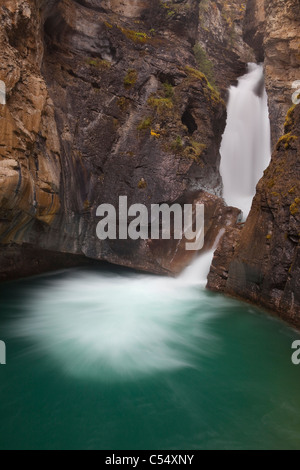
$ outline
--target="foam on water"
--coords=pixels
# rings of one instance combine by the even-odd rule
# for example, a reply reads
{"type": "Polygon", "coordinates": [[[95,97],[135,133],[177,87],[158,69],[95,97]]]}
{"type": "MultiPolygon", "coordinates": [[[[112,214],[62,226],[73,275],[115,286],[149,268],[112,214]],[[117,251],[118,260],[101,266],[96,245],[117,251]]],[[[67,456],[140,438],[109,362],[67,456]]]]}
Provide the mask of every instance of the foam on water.
{"type": "Polygon", "coordinates": [[[205,322],[214,314],[201,286],[206,278],[212,256],[211,252],[202,258],[198,258],[185,274],[177,279],[139,274],[126,273],[120,274],[87,272],[83,271],[71,272],[58,281],[50,278],[30,294],[25,305],[28,314],[12,326],[14,335],[32,340],[38,349],[55,358],[67,373],[80,377],[92,377],[108,380],[119,378],[135,378],[137,374],[145,374],[184,367],[193,367],[195,350],[208,354],[214,354],[216,349],[208,344],[215,344],[205,322]]]}
{"type": "MultiPolygon", "coordinates": [[[[199,357],[215,354],[217,350],[217,340],[209,332],[209,319],[223,311],[224,303],[231,302],[221,297],[208,297],[203,288],[207,278],[214,250],[199,257],[178,279],[127,273],[121,275],[105,272],[95,273],[80,271],[71,273],[59,279],[49,279],[32,291],[24,307],[28,314],[11,326],[13,334],[33,341],[37,348],[54,358],[62,366],[66,373],[80,377],[92,377],[103,380],[128,379],[138,375],[194,366],[196,357],[199,365],[199,357]]],[[[231,89],[228,113],[228,123],[222,145],[222,172],[224,183],[224,194],[227,202],[243,209],[248,213],[256,185],[270,157],[270,136],[266,93],[263,87],[263,68],[251,63],[248,74],[239,80],[239,86],[231,89]]],[[[224,231],[222,230],[216,242],[216,246],[224,231]]]]}

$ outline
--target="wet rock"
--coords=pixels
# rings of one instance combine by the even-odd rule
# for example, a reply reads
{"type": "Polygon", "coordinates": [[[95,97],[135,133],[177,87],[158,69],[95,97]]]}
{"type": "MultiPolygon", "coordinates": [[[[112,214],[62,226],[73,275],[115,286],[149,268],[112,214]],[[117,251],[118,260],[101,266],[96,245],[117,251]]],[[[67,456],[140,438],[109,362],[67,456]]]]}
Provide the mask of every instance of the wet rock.
{"type": "MultiPolygon", "coordinates": [[[[220,199],[222,188],[219,166],[220,161],[219,148],[226,121],[226,106],[215,85],[207,79],[205,67],[196,61],[194,47],[198,40],[199,24],[199,2],[195,0],[131,2],[90,0],[13,1],[3,0],[1,5],[0,52],[1,64],[0,79],[5,81],[7,88],[7,106],[0,106],[0,240],[3,252],[9,244],[30,244],[42,250],[67,253],[160,273],[177,273],[189,259],[183,255],[176,259],[179,247],[172,242],[163,248],[139,241],[101,241],[96,237],[97,207],[103,203],[117,205],[119,196],[128,196],[128,204],[141,203],[149,207],[154,204],[194,201],[205,194],[208,213],[212,216],[207,238],[211,245],[222,224],[232,223],[232,216],[220,199]],[[219,223],[214,222],[213,211],[221,216],[219,223]]],[[[229,65],[216,82],[229,84],[239,72],[242,60],[232,72],[229,65]]],[[[212,54],[219,51],[220,39],[212,54]]],[[[234,62],[236,50],[231,57],[230,65],[234,62]]]]}
{"type": "Polygon", "coordinates": [[[266,84],[269,100],[269,105],[273,146],[278,140],[283,133],[286,114],[291,105],[291,98],[294,91],[292,87],[293,82],[299,79],[300,58],[299,53],[300,31],[300,9],[298,0],[287,0],[283,2],[280,0],[249,0],[245,22],[245,39],[255,51],[258,60],[264,61],[265,65],[266,84]]]}
{"type": "Polygon", "coordinates": [[[220,290],[229,294],[243,298],[263,306],[276,313],[295,326],[300,327],[300,296],[299,273],[300,269],[299,248],[300,224],[300,164],[299,160],[300,148],[300,105],[291,108],[286,120],[285,134],[278,142],[270,164],[258,186],[252,209],[245,225],[241,232],[230,231],[217,251],[209,278],[209,287],[216,290],[220,290]]]}

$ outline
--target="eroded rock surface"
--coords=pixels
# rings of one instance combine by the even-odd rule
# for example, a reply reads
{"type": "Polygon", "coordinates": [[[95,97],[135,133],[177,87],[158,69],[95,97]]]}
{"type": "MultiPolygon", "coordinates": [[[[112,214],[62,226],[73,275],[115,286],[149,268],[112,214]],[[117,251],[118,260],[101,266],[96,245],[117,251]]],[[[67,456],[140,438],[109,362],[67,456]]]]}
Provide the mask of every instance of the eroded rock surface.
{"type": "Polygon", "coordinates": [[[278,313],[286,320],[298,327],[300,326],[300,258],[299,254],[300,216],[300,105],[291,108],[286,119],[285,134],[279,141],[273,154],[271,164],[258,186],[252,209],[244,228],[239,234],[229,229],[215,255],[209,279],[209,287],[213,290],[221,291],[244,298],[278,313]]]}
{"type": "MultiPolygon", "coordinates": [[[[91,0],[12,1],[4,0],[1,5],[1,78],[7,84],[7,106],[1,106],[0,169],[1,199],[0,241],[4,251],[9,244],[31,244],[42,250],[75,254],[159,273],[177,272],[188,260],[184,252],[179,260],[175,255],[181,252],[177,244],[152,244],[146,241],[99,241],[96,236],[96,208],[104,202],[117,206],[119,196],[128,196],[128,204],[143,203],[150,209],[151,204],[209,200],[209,212],[223,213],[218,227],[213,216],[208,222],[207,233],[216,234],[224,224],[235,223],[234,212],[227,210],[220,199],[222,186],[219,170],[219,147],[226,120],[226,108],[217,88],[218,82],[210,83],[195,58],[194,47],[198,40],[200,9],[197,0],[131,2],[91,0]]],[[[225,80],[228,85],[239,72],[240,64],[225,80]]]]}
{"type": "Polygon", "coordinates": [[[268,95],[273,144],[274,150],[271,163],[258,186],[252,209],[244,228],[228,228],[215,254],[208,281],[208,288],[243,298],[269,309],[294,325],[300,327],[299,271],[300,273],[299,250],[300,219],[299,215],[300,193],[299,178],[300,163],[299,159],[300,151],[299,143],[300,129],[300,105],[292,106],[293,82],[299,80],[300,60],[299,50],[300,38],[300,6],[298,0],[288,0],[284,2],[277,0],[249,0],[245,19],[244,38],[254,49],[257,59],[265,61],[265,72],[268,95]]]}
{"type": "Polygon", "coordinates": [[[287,112],[291,105],[291,96],[296,91],[292,87],[293,82],[300,79],[300,55],[299,51],[300,37],[300,5],[298,0],[249,0],[245,22],[244,38],[254,48],[258,61],[264,61],[265,67],[266,85],[268,94],[273,145],[275,145],[280,137],[283,133],[285,118],[287,112]]]}

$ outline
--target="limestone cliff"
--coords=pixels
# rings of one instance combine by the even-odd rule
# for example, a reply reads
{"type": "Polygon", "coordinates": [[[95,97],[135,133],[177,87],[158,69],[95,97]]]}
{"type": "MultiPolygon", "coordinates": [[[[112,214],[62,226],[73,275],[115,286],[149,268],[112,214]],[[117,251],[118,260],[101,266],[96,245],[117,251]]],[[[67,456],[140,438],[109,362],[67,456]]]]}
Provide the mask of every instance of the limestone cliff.
{"type": "Polygon", "coordinates": [[[7,243],[11,241],[22,242],[31,231],[39,231],[43,226],[49,228],[60,208],[60,144],[55,120],[53,103],[49,95],[46,84],[40,69],[43,53],[42,37],[37,33],[41,24],[35,8],[28,1],[2,1],[0,12],[1,16],[0,39],[1,46],[0,51],[0,80],[5,81],[8,106],[0,105],[0,225],[1,243],[7,243]]]}
{"type": "Polygon", "coordinates": [[[284,2],[265,0],[249,0],[245,24],[245,38],[254,48],[258,58],[265,60],[266,79],[269,96],[270,115],[273,139],[275,146],[271,164],[258,186],[252,209],[244,227],[228,228],[215,255],[209,277],[208,285],[210,289],[235,295],[266,307],[294,325],[300,327],[300,297],[299,274],[300,270],[299,249],[300,220],[299,216],[300,206],[300,164],[299,160],[300,150],[299,140],[300,136],[300,105],[292,106],[292,83],[299,78],[300,10],[298,0],[288,0],[284,2]]]}
{"type": "Polygon", "coordinates": [[[238,233],[229,230],[216,253],[209,278],[209,287],[214,290],[222,290],[227,293],[245,298],[279,313],[286,320],[299,327],[300,323],[300,258],[299,254],[300,220],[300,105],[292,107],[288,114],[285,127],[285,134],[279,141],[272,157],[272,162],[258,186],[252,209],[244,228],[238,233]]]}
{"type": "Polygon", "coordinates": [[[236,83],[236,78],[242,75],[246,72],[246,64],[249,62],[255,62],[255,55],[252,48],[248,46],[243,39],[243,27],[246,16],[247,1],[233,0],[222,2],[211,0],[204,0],[200,2],[197,41],[195,48],[195,54],[200,64],[205,66],[208,74],[226,96],[229,86],[236,83]]]}
{"type": "Polygon", "coordinates": [[[285,118],[287,112],[291,105],[291,96],[294,91],[292,85],[294,81],[299,80],[300,56],[299,52],[300,36],[300,7],[299,0],[249,0],[245,21],[244,38],[254,49],[256,53],[257,59],[265,64],[266,85],[269,98],[269,104],[273,146],[278,140],[283,133],[285,118]]]}
{"type": "MultiPolygon", "coordinates": [[[[152,243],[148,241],[99,241],[96,236],[96,209],[102,202],[117,205],[119,196],[128,196],[128,204],[180,203],[200,201],[206,203],[209,216],[207,246],[211,246],[218,230],[225,224],[235,223],[238,211],[226,209],[221,199],[222,184],[219,172],[219,147],[226,120],[226,108],[217,88],[223,80],[223,90],[235,79],[244,65],[241,59],[233,70],[227,65],[228,74],[216,74],[216,80],[210,81],[207,77],[206,63],[201,62],[194,49],[198,41],[205,36],[205,28],[198,25],[200,20],[206,21],[196,0],[170,1],[147,0],[143,1],[65,0],[38,1],[32,0],[2,0],[0,8],[1,78],[7,85],[7,106],[1,106],[1,134],[0,157],[1,197],[0,240],[4,253],[8,245],[15,244],[10,253],[17,253],[16,244],[21,247],[18,255],[11,259],[10,277],[14,266],[16,275],[20,274],[18,256],[22,256],[22,245],[34,246],[40,250],[68,253],[156,272],[177,272],[189,261],[177,243],[152,243]]],[[[217,39],[211,59],[216,63],[221,39],[217,39]]],[[[239,12],[239,23],[243,20],[239,12]]]]}

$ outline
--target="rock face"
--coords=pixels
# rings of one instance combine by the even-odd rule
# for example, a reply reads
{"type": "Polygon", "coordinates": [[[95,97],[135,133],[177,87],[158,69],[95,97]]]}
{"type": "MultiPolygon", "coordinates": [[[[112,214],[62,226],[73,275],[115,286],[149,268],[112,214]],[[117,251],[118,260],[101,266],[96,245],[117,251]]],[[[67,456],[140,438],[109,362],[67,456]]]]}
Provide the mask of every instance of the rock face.
{"type": "Polygon", "coordinates": [[[246,14],[244,19],[243,34],[244,40],[252,47],[258,62],[263,62],[265,56],[264,45],[265,27],[266,19],[265,4],[265,0],[248,0],[247,5],[246,14]]]}
{"type": "Polygon", "coordinates": [[[1,62],[0,79],[6,83],[7,106],[0,105],[0,233],[1,243],[8,243],[13,240],[19,244],[29,237],[31,232],[38,232],[43,227],[49,227],[60,209],[60,146],[54,114],[54,107],[40,69],[43,48],[41,35],[37,34],[40,23],[36,11],[36,7],[25,1],[3,1],[0,10],[1,17],[0,38],[0,58],[1,62]]]}
{"type": "Polygon", "coordinates": [[[299,159],[300,151],[300,105],[292,106],[292,94],[296,91],[292,87],[292,82],[299,79],[300,9],[298,0],[288,0],[284,2],[277,0],[250,0],[245,21],[245,39],[254,47],[257,57],[265,59],[265,66],[273,141],[276,142],[271,164],[258,186],[252,209],[245,226],[242,230],[228,229],[215,255],[208,281],[208,287],[213,290],[220,291],[243,298],[263,306],[280,315],[295,326],[300,327],[300,287],[299,283],[300,261],[299,257],[300,213],[299,159]]]}
{"type": "Polygon", "coordinates": [[[200,10],[197,40],[195,48],[196,58],[199,56],[199,63],[205,65],[208,70],[208,74],[215,82],[225,97],[227,95],[227,91],[230,85],[235,83],[237,78],[246,72],[246,64],[249,62],[255,62],[255,56],[251,47],[247,46],[243,39],[243,27],[246,11],[247,1],[234,0],[223,2],[217,2],[213,0],[200,1],[200,10]]]}
{"type": "MultiPolygon", "coordinates": [[[[39,1],[29,0],[3,0],[1,5],[0,50],[2,66],[0,76],[7,86],[7,106],[0,106],[0,168],[1,190],[0,242],[4,252],[10,244],[28,244],[42,250],[74,254],[158,273],[178,272],[188,260],[177,243],[162,244],[145,241],[99,241],[96,236],[96,208],[103,203],[117,205],[119,196],[128,196],[128,204],[143,203],[149,208],[151,204],[207,201],[210,219],[205,230],[214,237],[224,224],[236,223],[237,211],[226,209],[220,198],[222,186],[219,170],[219,147],[226,120],[225,104],[216,88],[206,77],[206,63],[197,63],[193,49],[199,36],[199,18],[203,17],[197,0],[184,0],[180,2],[150,0],[139,1],[63,0],[39,1]]],[[[240,60],[237,66],[223,75],[226,86],[238,75],[243,64],[240,60]]],[[[208,237],[206,247],[211,246],[212,240],[208,237]]],[[[18,255],[14,268],[18,271],[18,255]]],[[[219,74],[216,85],[222,81],[219,74]]]]}
{"type": "Polygon", "coordinates": [[[278,140],[283,133],[285,118],[287,112],[291,105],[291,97],[295,90],[291,87],[294,81],[299,80],[300,56],[299,52],[300,34],[300,6],[298,0],[286,0],[283,2],[280,0],[249,0],[245,22],[244,38],[254,48],[258,60],[264,61],[265,65],[266,85],[269,98],[269,105],[273,146],[278,140]]]}
{"type": "Polygon", "coordinates": [[[278,313],[292,324],[300,327],[300,254],[299,250],[300,224],[300,105],[291,107],[286,120],[285,134],[279,141],[273,154],[271,164],[258,186],[252,209],[248,219],[240,235],[229,230],[227,235],[215,255],[209,279],[209,287],[213,290],[221,291],[247,299],[278,313]]]}

